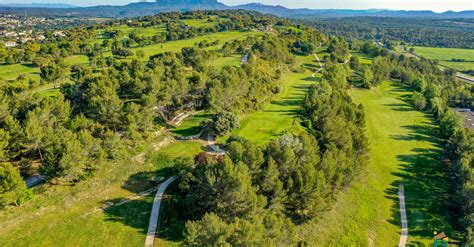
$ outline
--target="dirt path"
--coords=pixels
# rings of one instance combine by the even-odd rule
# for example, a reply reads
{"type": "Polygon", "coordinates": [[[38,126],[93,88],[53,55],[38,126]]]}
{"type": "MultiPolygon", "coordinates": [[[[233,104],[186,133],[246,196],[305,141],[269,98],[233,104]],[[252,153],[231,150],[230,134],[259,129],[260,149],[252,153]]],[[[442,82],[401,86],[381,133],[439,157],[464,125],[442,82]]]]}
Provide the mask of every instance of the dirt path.
{"type": "Polygon", "coordinates": [[[164,193],[167,188],[176,178],[177,177],[173,176],[169,178],[159,186],[157,192],[155,196],[152,210],[149,223],[146,240],[145,242],[145,246],[149,247],[153,246],[153,243],[155,238],[157,227],[158,222],[161,203],[164,193]]]}
{"type": "Polygon", "coordinates": [[[408,223],[406,213],[405,203],[404,186],[403,184],[400,184],[399,189],[399,194],[398,192],[399,198],[400,209],[401,227],[401,234],[399,243],[398,247],[405,247],[408,237],[408,223]]]}
{"type": "Polygon", "coordinates": [[[323,66],[321,62],[316,53],[313,54],[316,59],[317,60],[320,67],[320,68],[315,71],[315,72],[310,76],[315,77],[316,74],[320,72],[323,68],[323,66]]]}

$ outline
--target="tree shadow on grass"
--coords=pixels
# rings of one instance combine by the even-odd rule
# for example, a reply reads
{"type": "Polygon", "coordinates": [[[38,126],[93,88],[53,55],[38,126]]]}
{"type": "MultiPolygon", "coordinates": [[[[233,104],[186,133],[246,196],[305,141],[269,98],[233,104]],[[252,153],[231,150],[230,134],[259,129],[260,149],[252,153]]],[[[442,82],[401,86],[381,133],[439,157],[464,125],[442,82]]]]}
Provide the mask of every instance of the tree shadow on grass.
{"type": "Polygon", "coordinates": [[[397,103],[392,103],[394,104],[384,104],[384,106],[387,106],[391,108],[391,110],[403,112],[407,112],[416,111],[410,105],[397,103]]]}
{"type": "Polygon", "coordinates": [[[405,135],[396,135],[391,137],[396,140],[428,142],[433,146],[429,148],[413,148],[408,154],[398,155],[397,159],[401,167],[400,171],[391,173],[398,177],[385,192],[387,198],[394,200],[394,206],[392,209],[393,218],[389,222],[400,227],[399,203],[398,195],[399,185],[403,182],[405,189],[406,210],[408,219],[409,236],[432,239],[433,231],[445,231],[451,237],[457,237],[451,223],[450,215],[447,207],[448,191],[448,186],[445,171],[441,160],[443,155],[441,147],[440,141],[437,137],[437,127],[424,123],[421,125],[410,125],[401,127],[408,129],[409,133],[405,135]]]}
{"type": "MultiPolygon", "coordinates": [[[[147,234],[150,216],[157,187],[168,177],[173,174],[173,168],[168,167],[155,171],[145,172],[141,172],[131,175],[121,188],[123,188],[133,193],[127,197],[116,198],[102,202],[102,209],[106,217],[105,221],[119,222],[125,225],[133,228],[143,235],[147,234]]],[[[159,223],[157,229],[157,237],[161,239],[173,241],[179,241],[183,239],[183,234],[184,221],[179,210],[179,206],[177,184],[176,180],[166,191],[163,197],[160,212],[159,223]]]]}

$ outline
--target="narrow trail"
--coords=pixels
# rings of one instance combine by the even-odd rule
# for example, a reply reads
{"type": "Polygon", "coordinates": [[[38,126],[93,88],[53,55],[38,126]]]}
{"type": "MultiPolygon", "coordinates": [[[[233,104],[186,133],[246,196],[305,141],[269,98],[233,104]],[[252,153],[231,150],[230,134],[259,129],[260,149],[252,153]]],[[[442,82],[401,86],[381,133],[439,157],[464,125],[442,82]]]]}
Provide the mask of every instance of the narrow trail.
{"type": "Polygon", "coordinates": [[[317,60],[320,67],[320,68],[315,71],[315,72],[310,76],[315,77],[316,74],[320,72],[323,68],[323,66],[319,58],[315,52],[314,54],[313,54],[316,59],[317,60]]]}
{"type": "Polygon", "coordinates": [[[215,144],[215,140],[213,135],[209,133],[207,135],[207,139],[208,145],[212,150],[214,154],[218,155],[222,155],[226,152],[224,150],[219,147],[219,146],[215,144]]]}
{"type": "Polygon", "coordinates": [[[398,246],[401,247],[405,247],[408,237],[408,223],[406,213],[405,203],[404,186],[403,184],[400,184],[399,189],[399,194],[398,192],[399,198],[400,209],[401,227],[401,232],[399,244],[398,246]]]}
{"type": "Polygon", "coordinates": [[[159,185],[157,192],[155,196],[152,211],[150,217],[145,246],[149,247],[153,246],[154,241],[156,233],[161,203],[164,193],[167,188],[176,178],[177,177],[173,176],[169,178],[166,181],[159,185]]]}

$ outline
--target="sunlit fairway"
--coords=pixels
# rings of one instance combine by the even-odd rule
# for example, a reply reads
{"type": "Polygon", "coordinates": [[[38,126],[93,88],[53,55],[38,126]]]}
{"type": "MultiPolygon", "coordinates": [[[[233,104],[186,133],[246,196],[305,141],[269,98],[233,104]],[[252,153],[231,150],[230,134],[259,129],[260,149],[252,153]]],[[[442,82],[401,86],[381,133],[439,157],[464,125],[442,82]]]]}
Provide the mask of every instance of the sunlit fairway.
{"type": "Polygon", "coordinates": [[[169,177],[170,169],[174,164],[172,160],[177,157],[190,157],[202,151],[201,144],[194,142],[175,142],[154,153],[152,146],[144,158],[144,162],[126,161],[116,164],[108,164],[97,172],[95,177],[74,186],[62,185],[49,186],[46,192],[37,195],[21,207],[6,211],[0,212],[0,220],[2,226],[0,230],[0,246],[122,246],[144,246],[148,222],[153,200],[153,193],[143,197],[138,197],[138,193],[155,187],[157,183],[152,181],[157,177],[169,177]]]}
{"type": "Polygon", "coordinates": [[[0,79],[7,80],[13,80],[17,78],[21,75],[23,75],[27,77],[25,78],[37,80],[39,81],[40,78],[39,73],[40,73],[39,68],[35,68],[32,64],[0,64],[0,79]]]}
{"type": "Polygon", "coordinates": [[[430,47],[414,46],[415,53],[424,57],[431,59],[438,60],[440,64],[461,71],[474,70],[474,49],[445,48],[434,47],[430,47]],[[463,59],[466,61],[452,61],[452,59],[463,59]]]}
{"type": "Polygon", "coordinates": [[[281,92],[276,96],[272,102],[263,109],[247,115],[242,118],[240,122],[241,127],[233,132],[231,135],[241,136],[258,143],[263,143],[275,138],[293,126],[299,126],[297,116],[301,108],[302,103],[306,91],[310,85],[315,83],[320,78],[320,74],[315,75],[315,77],[311,77],[314,70],[316,70],[318,65],[313,60],[314,56],[298,56],[297,59],[298,64],[301,64],[307,68],[303,73],[285,73],[281,79],[282,87],[281,92]]]}
{"type": "Polygon", "coordinates": [[[349,93],[355,102],[363,104],[365,108],[371,160],[366,170],[359,178],[354,181],[352,186],[339,196],[334,209],[328,212],[316,223],[312,222],[300,228],[302,237],[329,246],[394,246],[398,244],[400,231],[400,225],[397,194],[399,184],[404,182],[409,230],[409,243],[418,246],[427,246],[432,243],[432,231],[437,230],[445,230],[450,238],[458,237],[446,220],[445,198],[447,186],[446,179],[443,175],[440,141],[436,136],[437,128],[430,115],[415,110],[406,102],[412,93],[395,82],[385,82],[376,89],[371,90],[353,89],[349,93]]]}

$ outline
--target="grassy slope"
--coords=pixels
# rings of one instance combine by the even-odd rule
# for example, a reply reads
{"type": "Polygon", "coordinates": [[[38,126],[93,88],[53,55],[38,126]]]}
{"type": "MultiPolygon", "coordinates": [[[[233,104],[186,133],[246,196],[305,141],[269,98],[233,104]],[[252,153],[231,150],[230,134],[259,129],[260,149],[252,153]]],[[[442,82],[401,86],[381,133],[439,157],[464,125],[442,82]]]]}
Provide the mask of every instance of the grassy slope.
{"type": "MultiPolygon", "coordinates": [[[[243,117],[240,122],[241,127],[231,134],[244,137],[252,141],[259,143],[264,143],[280,135],[284,131],[292,127],[303,100],[307,88],[319,78],[321,74],[317,74],[315,78],[310,77],[312,73],[309,69],[302,73],[285,73],[282,78],[282,90],[276,98],[266,107],[262,110],[249,114],[243,117]]],[[[297,56],[298,63],[314,69],[313,56],[297,56]]]]}
{"type": "Polygon", "coordinates": [[[144,163],[127,161],[117,164],[107,164],[94,178],[72,187],[68,186],[44,186],[40,189],[48,187],[46,192],[37,196],[32,200],[21,206],[0,214],[0,246],[143,246],[145,239],[149,216],[152,206],[153,194],[140,198],[135,198],[125,203],[102,210],[102,206],[112,203],[116,204],[129,197],[156,185],[147,181],[157,176],[168,176],[169,169],[173,164],[170,159],[177,157],[189,157],[202,151],[200,143],[192,142],[175,142],[157,152],[150,151],[148,157],[144,163]]]}
{"type": "Polygon", "coordinates": [[[439,60],[440,64],[447,66],[460,71],[474,70],[474,49],[467,49],[449,48],[427,47],[415,46],[415,53],[419,55],[423,56],[427,58],[439,60]],[[454,62],[450,60],[454,58],[459,59],[465,59],[465,62],[454,62]]]}
{"type": "Polygon", "coordinates": [[[445,218],[442,201],[446,188],[440,157],[439,141],[435,136],[437,128],[429,115],[414,110],[406,101],[411,93],[392,82],[386,82],[374,90],[366,90],[354,89],[349,92],[355,102],[363,104],[365,108],[367,121],[367,135],[369,139],[371,148],[371,160],[364,175],[345,192],[340,195],[334,209],[327,213],[316,223],[312,223],[302,228],[302,237],[311,241],[316,241],[331,246],[353,245],[364,246],[392,246],[398,244],[400,227],[397,196],[398,186],[402,181],[405,185],[407,214],[409,225],[409,244],[424,246],[431,243],[432,231],[437,230],[446,230],[450,238],[455,236],[445,218]]]}

